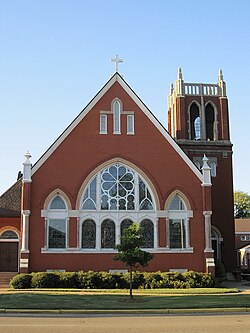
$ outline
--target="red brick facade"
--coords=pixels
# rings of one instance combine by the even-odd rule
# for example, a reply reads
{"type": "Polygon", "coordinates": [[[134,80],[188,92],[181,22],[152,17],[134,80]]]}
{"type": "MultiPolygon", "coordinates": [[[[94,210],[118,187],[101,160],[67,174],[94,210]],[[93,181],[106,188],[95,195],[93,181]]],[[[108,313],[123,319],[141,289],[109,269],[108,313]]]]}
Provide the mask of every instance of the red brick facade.
{"type": "MultiPolygon", "coordinates": [[[[146,270],[151,271],[187,270],[204,271],[213,271],[213,252],[211,248],[210,221],[211,211],[214,222],[214,214],[225,199],[213,189],[211,198],[211,187],[204,174],[199,171],[180,148],[180,146],[186,151],[191,159],[197,155],[193,148],[189,154],[190,145],[178,145],[139,99],[119,74],[115,74],[89,104],[32,168],[30,181],[28,176],[23,178],[21,245],[20,271],[73,270],[117,270],[126,268],[122,264],[113,260],[115,250],[102,247],[102,224],[105,219],[115,221],[115,243],[120,241],[121,222],[126,218],[136,222],[149,221],[153,226],[153,246],[146,249],[155,255],[146,270]],[[149,198],[153,202],[151,210],[124,210],[92,212],[83,209],[83,195],[93,179],[111,165],[125,166],[133,174],[141,179],[145,184],[149,198]],[[67,220],[65,230],[64,246],[50,245],[51,220],[55,219],[57,224],[63,219],[67,220]],[[95,247],[87,249],[82,246],[82,224],[86,219],[94,221],[96,230],[95,247]],[[67,212],[61,211],[56,213],[60,218],[51,217],[50,204],[56,196],[62,198],[67,208],[67,212]],[[120,121],[120,134],[114,134],[114,100],[118,100],[121,106],[120,121]],[[100,134],[100,115],[105,115],[107,120],[107,134],[100,134]],[[132,115],[134,120],[134,134],[127,133],[128,115],[132,115]],[[176,197],[181,203],[177,211],[170,206],[176,197]],[[181,235],[180,245],[176,245],[174,238],[175,232],[181,235]]],[[[182,98],[176,101],[180,107],[176,113],[180,130],[178,138],[187,135],[186,120],[182,110],[189,103],[182,98]]],[[[227,173],[227,177],[232,177],[228,162],[231,161],[231,146],[222,147],[229,152],[228,158],[218,156],[221,165],[219,170],[227,173]]],[[[231,206],[220,215],[228,220],[231,213],[231,206]]],[[[232,230],[229,226],[229,231],[225,231],[222,238],[230,240],[232,230]]],[[[136,193],[142,190],[135,186],[134,200],[142,200],[136,193]]],[[[223,136],[228,136],[227,127],[223,125],[223,136]]],[[[219,187],[222,178],[215,179],[218,183],[215,188],[219,187]]],[[[206,151],[200,142],[198,150],[206,151]]],[[[232,255],[230,245],[226,255],[232,255]]],[[[29,156],[24,166],[29,167],[29,156]]],[[[212,147],[217,155],[218,146],[212,147]]],[[[96,185],[97,196],[99,185],[96,185]]],[[[227,190],[231,190],[230,183],[227,190]]],[[[1,225],[6,223],[0,220],[1,225]]],[[[60,227],[56,232],[60,233],[60,227]]]]}

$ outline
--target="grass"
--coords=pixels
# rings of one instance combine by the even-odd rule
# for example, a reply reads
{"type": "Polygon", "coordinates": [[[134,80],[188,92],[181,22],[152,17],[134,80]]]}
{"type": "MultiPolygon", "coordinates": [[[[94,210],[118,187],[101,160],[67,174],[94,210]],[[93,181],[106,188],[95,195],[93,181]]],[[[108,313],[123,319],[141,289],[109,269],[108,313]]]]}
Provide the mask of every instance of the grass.
{"type": "MultiPolygon", "coordinates": [[[[73,292],[61,291],[16,291],[10,290],[0,294],[0,309],[45,309],[43,310],[58,309],[87,310],[115,310],[136,309],[140,310],[147,309],[187,309],[194,308],[198,309],[205,308],[225,308],[250,307],[250,294],[243,294],[239,293],[235,294],[226,293],[212,294],[186,294],[181,290],[182,294],[177,294],[157,293],[161,290],[152,290],[152,294],[139,291],[134,291],[134,299],[130,302],[128,294],[108,293],[95,292],[77,291],[73,292]]],[[[225,291],[229,289],[223,289],[225,291]]]]}

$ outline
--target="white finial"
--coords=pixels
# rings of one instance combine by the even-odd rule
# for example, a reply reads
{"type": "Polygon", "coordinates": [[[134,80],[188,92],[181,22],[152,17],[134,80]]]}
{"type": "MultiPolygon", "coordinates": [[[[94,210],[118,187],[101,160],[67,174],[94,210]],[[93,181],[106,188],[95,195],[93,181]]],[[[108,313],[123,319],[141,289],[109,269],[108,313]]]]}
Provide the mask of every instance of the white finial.
{"type": "Polygon", "coordinates": [[[29,151],[27,151],[25,155],[24,155],[26,159],[23,164],[23,182],[31,182],[31,170],[32,164],[30,160],[31,155],[29,151]]]}
{"type": "Polygon", "coordinates": [[[119,63],[123,62],[123,59],[120,59],[117,54],[116,57],[112,59],[111,58],[111,62],[114,62],[115,64],[115,72],[118,72],[119,70],[118,66],[119,64],[119,63]]]}
{"type": "Polygon", "coordinates": [[[222,69],[219,69],[218,79],[219,81],[223,81],[223,76],[222,69]]]}
{"type": "Polygon", "coordinates": [[[24,156],[25,156],[26,160],[24,163],[28,163],[26,162],[30,163],[29,159],[31,158],[31,155],[28,149],[27,151],[24,156]]]}
{"type": "Polygon", "coordinates": [[[173,83],[170,83],[170,96],[173,92],[174,88],[173,83]]]}
{"type": "Polygon", "coordinates": [[[178,74],[177,78],[182,80],[182,71],[180,66],[178,69],[178,74]]]}
{"type": "Polygon", "coordinates": [[[203,179],[202,186],[209,186],[213,185],[211,183],[211,169],[208,164],[208,160],[210,160],[206,157],[205,153],[204,156],[202,160],[203,161],[203,165],[201,171],[202,169],[203,179]]]}

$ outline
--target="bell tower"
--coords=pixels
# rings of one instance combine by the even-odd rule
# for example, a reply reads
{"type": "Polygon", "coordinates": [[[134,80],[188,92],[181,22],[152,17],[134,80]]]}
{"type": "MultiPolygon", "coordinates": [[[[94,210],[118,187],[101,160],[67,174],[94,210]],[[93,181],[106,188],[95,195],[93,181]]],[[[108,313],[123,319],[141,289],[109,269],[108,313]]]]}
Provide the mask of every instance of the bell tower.
{"type": "Polygon", "coordinates": [[[212,228],[211,232],[212,244],[214,252],[214,258],[223,262],[228,273],[236,269],[236,256],[234,242],[234,221],[233,188],[232,161],[232,145],[230,138],[228,103],[226,92],[226,83],[224,82],[222,70],[219,71],[218,80],[217,84],[197,83],[186,83],[183,79],[181,68],[179,68],[176,83],[170,85],[170,92],[168,98],[168,131],[200,171],[202,167],[202,159],[205,154],[208,158],[208,164],[211,168],[212,184],[212,228]]]}

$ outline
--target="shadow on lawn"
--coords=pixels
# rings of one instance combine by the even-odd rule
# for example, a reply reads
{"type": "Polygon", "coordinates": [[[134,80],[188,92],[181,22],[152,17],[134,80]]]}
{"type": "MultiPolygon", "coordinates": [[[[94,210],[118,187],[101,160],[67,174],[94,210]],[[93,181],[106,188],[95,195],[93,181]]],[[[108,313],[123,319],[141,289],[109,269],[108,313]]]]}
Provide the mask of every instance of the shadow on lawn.
{"type": "Polygon", "coordinates": [[[0,294],[0,309],[68,309],[91,310],[137,309],[174,309],[196,308],[249,307],[250,305],[250,294],[238,294],[232,295],[228,294],[222,295],[155,295],[135,295],[132,301],[129,299],[129,295],[121,295],[93,294],[89,295],[83,294],[79,295],[67,294],[58,294],[28,293],[15,294],[0,294]]]}

